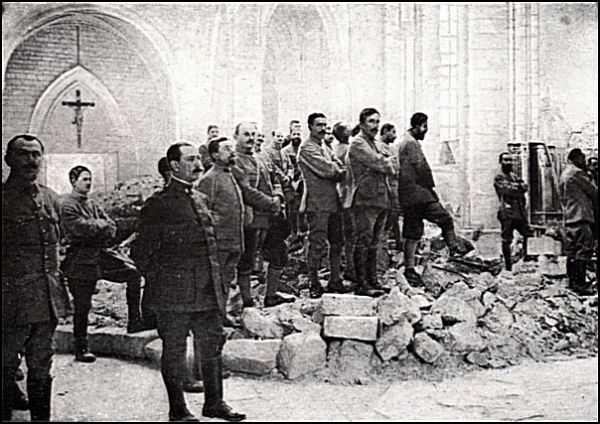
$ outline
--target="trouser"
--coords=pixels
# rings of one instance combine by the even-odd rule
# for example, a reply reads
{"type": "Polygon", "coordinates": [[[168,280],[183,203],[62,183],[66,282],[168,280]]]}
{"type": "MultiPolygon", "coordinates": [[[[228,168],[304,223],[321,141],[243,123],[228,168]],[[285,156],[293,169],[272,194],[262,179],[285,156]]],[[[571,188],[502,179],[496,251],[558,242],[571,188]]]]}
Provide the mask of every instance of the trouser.
{"type": "Polygon", "coordinates": [[[373,279],[376,269],[372,270],[374,261],[376,261],[376,253],[381,244],[381,240],[388,214],[388,210],[382,208],[368,207],[362,206],[352,208],[353,219],[355,224],[356,234],[356,241],[354,254],[355,266],[357,277],[360,282],[366,281],[369,264],[371,262],[371,272],[369,272],[369,279],[373,279]]]}
{"type": "Polygon", "coordinates": [[[447,245],[451,251],[456,249],[458,244],[455,232],[454,223],[453,219],[444,207],[438,202],[431,202],[415,205],[411,205],[405,208],[403,235],[406,239],[417,241],[421,239],[424,233],[424,224],[423,220],[425,219],[437,225],[442,231],[442,235],[447,245]]]}
{"type": "Polygon", "coordinates": [[[586,276],[587,270],[587,266],[593,257],[594,247],[594,243],[593,224],[588,222],[580,222],[573,224],[569,224],[565,226],[566,243],[565,250],[567,257],[567,271],[569,279],[569,284],[572,288],[581,289],[587,287],[587,280],[586,276]]]}
{"type": "MultiPolygon", "coordinates": [[[[96,280],[88,280],[68,278],[68,288],[73,296],[74,309],[73,324],[73,333],[76,350],[87,349],[87,334],[88,318],[92,303],[92,298],[97,282],[96,280]]],[[[129,321],[141,318],[140,317],[141,280],[137,278],[127,282],[126,294],[128,309],[128,317],[129,321]]]]}
{"type": "Polygon", "coordinates": [[[308,235],[307,262],[309,270],[309,274],[313,276],[317,275],[323,258],[329,253],[329,264],[332,281],[337,281],[341,279],[340,275],[341,257],[343,242],[343,227],[342,214],[335,212],[308,212],[307,215],[309,231],[308,235]]]}
{"type": "Polygon", "coordinates": [[[20,326],[7,326],[4,322],[2,328],[3,376],[3,420],[11,420],[11,412],[8,406],[8,396],[12,395],[11,391],[15,383],[15,375],[21,361],[19,355],[23,352],[28,367],[27,376],[27,387],[32,420],[50,420],[51,384],[52,378],[51,373],[52,361],[54,352],[52,342],[57,322],[54,320],[20,326]]]}
{"type": "Polygon", "coordinates": [[[512,256],[511,245],[514,239],[514,230],[518,231],[525,240],[525,252],[526,250],[526,244],[527,238],[531,236],[532,230],[528,223],[525,219],[518,217],[509,217],[499,211],[498,218],[501,225],[502,253],[504,257],[506,270],[511,271],[512,269],[512,256]]]}
{"type": "MultiPolygon", "coordinates": [[[[161,371],[167,392],[171,414],[176,415],[186,408],[183,386],[188,371],[186,361],[186,351],[187,347],[186,338],[191,331],[200,351],[202,373],[205,381],[210,380],[211,376],[207,377],[203,374],[213,371],[216,366],[221,364],[221,354],[225,339],[223,328],[223,317],[220,310],[202,312],[183,312],[157,311],[158,333],[163,342],[163,351],[161,359],[161,371]]],[[[222,393],[215,393],[212,385],[205,385],[205,404],[213,405],[222,399],[222,393]]]]}
{"type": "Polygon", "coordinates": [[[344,267],[345,276],[353,278],[355,277],[354,255],[354,251],[356,239],[356,231],[353,214],[352,215],[351,209],[343,209],[342,213],[343,225],[344,246],[345,268],[344,267]]]}
{"type": "Polygon", "coordinates": [[[399,223],[400,211],[394,209],[389,211],[388,216],[385,227],[384,236],[383,242],[386,243],[389,236],[390,232],[395,242],[395,246],[398,250],[402,244],[402,234],[399,223]]]}

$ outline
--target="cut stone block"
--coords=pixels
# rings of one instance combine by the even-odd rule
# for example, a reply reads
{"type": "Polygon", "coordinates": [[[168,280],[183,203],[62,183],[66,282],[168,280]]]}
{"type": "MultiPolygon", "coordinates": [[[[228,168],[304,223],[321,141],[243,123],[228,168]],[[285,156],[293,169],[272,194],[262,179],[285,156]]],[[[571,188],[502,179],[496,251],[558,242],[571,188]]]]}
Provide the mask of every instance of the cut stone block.
{"type": "Polygon", "coordinates": [[[326,316],[324,323],[324,333],[325,337],[366,341],[377,341],[378,321],[378,317],[360,317],[338,316],[326,316]]]}

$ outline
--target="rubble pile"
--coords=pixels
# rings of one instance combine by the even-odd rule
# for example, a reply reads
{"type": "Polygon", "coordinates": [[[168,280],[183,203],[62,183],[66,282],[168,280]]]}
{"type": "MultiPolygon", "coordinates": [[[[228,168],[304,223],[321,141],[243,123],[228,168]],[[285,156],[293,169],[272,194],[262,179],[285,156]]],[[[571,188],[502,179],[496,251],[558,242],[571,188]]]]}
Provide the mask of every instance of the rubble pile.
{"type": "Polygon", "coordinates": [[[141,176],[117,184],[113,190],[93,193],[91,197],[98,202],[107,213],[117,224],[118,229],[117,238],[120,241],[124,240],[135,231],[137,220],[141,209],[144,203],[150,196],[163,187],[163,181],[161,177],[155,176],[141,176]]]}
{"type": "MultiPolygon", "coordinates": [[[[517,364],[528,357],[538,360],[555,355],[596,356],[598,348],[598,321],[597,296],[580,297],[567,288],[565,257],[541,256],[535,261],[517,263],[513,276],[496,275],[495,261],[472,261],[475,265],[448,260],[443,254],[430,254],[422,264],[423,287],[411,287],[403,276],[401,254],[391,251],[382,255],[382,261],[387,261],[387,269],[379,281],[391,289],[390,293],[377,299],[352,295],[326,294],[319,300],[308,299],[308,286],[302,252],[295,254],[286,273],[285,287],[298,296],[296,302],[271,308],[240,308],[239,291],[232,289],[228,306],[228,317],[234,326],[226,328],[228,339],[223,352],[225,365],[229,370],[257,375],[278,375],[291,379],[310,375],[324,381],[364,384],[374,379],[437,378],[476,368],[500,368],[517,364]],[[486,266],[493,272],[484,272],[486,266]]],[[[113,325],[124,327],[126,323],[125,285],[101,282],[99,295],[95,296],[93,310],[96,326],[113,325]]],[[[255,276],[251,283],[256,304],[261,306],[266,286],[255,276]]],[[[322,285],[327,285],[328,271],[321,270],[322,285]]],[[[596,274],[590,272],[588,277],[595,282],[596,274]]]]}

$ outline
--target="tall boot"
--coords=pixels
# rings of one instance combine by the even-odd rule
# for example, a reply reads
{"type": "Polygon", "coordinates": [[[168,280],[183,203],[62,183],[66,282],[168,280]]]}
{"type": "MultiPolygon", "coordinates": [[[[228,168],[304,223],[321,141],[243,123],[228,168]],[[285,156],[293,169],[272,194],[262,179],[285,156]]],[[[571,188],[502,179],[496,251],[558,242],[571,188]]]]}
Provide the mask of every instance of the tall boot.
{"type": "Polygon", "coordinates": [[[320,282],[318,274],[318,269],[311,267],[309,270],[308,274],[310,285],[309,294],[311,299],[316,299],[321,298],[324,293],[324,289],[320,282]]]}
{"type": "Polygon", "coordinates": [[[349,290],[344,286],[342,277],[341,276],[341,255],[342,251],[341,246],[330,246],[329,254],[330,279],[327,287],[327,291],[331,293],[347,293],[349,290]]]}
{"type": "Polygon", "coordinates": [[[27,384],[27,388],[30,400],[29,402],[31,418],[31,421],[50,421],[51,413],[52,378],[50,377],[43,380],[33,379],[28,378],[27,384]]]}
{"type": "Polygon", "coordinates": [[[383,287],[378,280],[377,267],[377,258],[378,248],[367,248],[367,282],[370,289],[379,291],[388,292],[391,290],[383,287]]]}
{"type": "Polygon", "coordinates": [[[205,386],[205,401],[202,413],[203,416],[211,418],[219,418],[228,421],[238,422],[246,419],[246,415],[232,411],[232,409],[223,399],[222,360],[220,356],[216,359],[203,361],[202,368],[203,379],[205,386]]]}
{"type": "Polygon", "coordinates": [[[293,298],[284,297],[278,294],[277,291],[282,273],[283,273],[283,269],[278,269],[274,268],[270,263],[267,270],[266,285],[266,292],[264,300],[264,307],[271,307],[286,303],[290,303],[296,300],[293,298]]]}
{"type": "Polygon", "coordinates": [[[355,267],[354,256],[354,245],[351,243],[346,243],[344,246],[345,265],[344,272],[344,279],[354,282],[357,282],[355,267]]]}
{"type": "Polygon", "coordinates": [[[145,330],[145,326],[143,321],[141,311],[141,282],[139,279],[136,281],[127,282],[126,295],[128,310],[128,316],[127,333],[136,333],[145,330]]]}
{"type": "Polygon", "coordinates": [[[512,257],[511,244],[507,242],[503,242],[502,245],[502,252],[504,257],[505,265],[505,269],[508,271],[512,271],[512,257]]]}
{"type": "Polygon", "coordinates": [[[576,263],[576,260],[573,258],[568,258],[567,260],[566,269],[567,267],[568,287],[569,289],[574,290],[577,285],[576,263]]]}
{"type": "Polygon", "coordinates": [[[200,421],[188,410],[184,395],[182,380],[164,376],[163,372],[163,379],[168,396],[169,408],[169,421],[174,421],[195,422],[200,421]]]}
{"type": "Polygon", "coordinates": [[[587,260],[576,260],[573,265],[574,269],[574,286],[573,290],[578,294],[582,296],[587,296],[595,294],[591,287],[587,281],[587,260]]]}
{"type": "Polygon", "coordinates": [[[371,286],[368,281],[368,257],[367,249],[357,246],[355,249],[354,260],[355,258],[355,268],[358,282],[358,286],[354,293],[357,295],[374,297],[378,297],[384,293],[381,291],[374,290],[371,286]]]}
{"type": "Polygon", "coordinates": [[[241,295],[244,309],[245,308],[249,307],[247,308],[256,307],[252,298],[251,291],[250,275],[242,275],[238,274],[238,283],[240,291],[240,295],[241,295]]]}

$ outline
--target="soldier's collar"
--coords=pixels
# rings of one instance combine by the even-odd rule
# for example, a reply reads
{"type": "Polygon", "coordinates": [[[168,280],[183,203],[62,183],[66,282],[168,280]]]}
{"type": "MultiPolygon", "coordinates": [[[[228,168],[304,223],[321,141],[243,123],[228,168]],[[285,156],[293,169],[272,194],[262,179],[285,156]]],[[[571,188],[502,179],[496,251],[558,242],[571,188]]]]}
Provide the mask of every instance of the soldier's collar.
{"type": "Polygon", "coordinates": [[[21,192],[35,194],[39,193],[39,186],[36,181],[30,182],[22,179],[18,177],[14,176],[14,174],[10,174],[5,183],[5,187],[12,188],[16,190],[21,192]]]}
{"type": "Polygon", "coordinates": [[[171,187],[174,189],[181,191],[187,191],[192,189],[193,185],[192,183],[185,181],[174,176],[171,176],[171,181],[170,179],[169,187],[171,187]]]}

